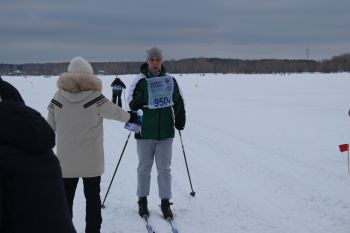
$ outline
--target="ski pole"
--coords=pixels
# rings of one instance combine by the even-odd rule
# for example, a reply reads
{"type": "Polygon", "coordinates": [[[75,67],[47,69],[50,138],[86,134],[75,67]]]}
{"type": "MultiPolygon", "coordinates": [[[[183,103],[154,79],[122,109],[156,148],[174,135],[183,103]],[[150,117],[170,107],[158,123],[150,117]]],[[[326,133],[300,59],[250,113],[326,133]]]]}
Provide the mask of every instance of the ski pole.
{"type": "Polygon", "coordinates": [[[120,163],[126,147],[131,134],[131,131],[128,136],[123,149],[119,159],[113,175],[111,180],[107,191],[104,198],[103,202],[101,206],[101,208],[105,208],[105,205],[104,204],[108,195],[110,189],[112,184],[118,168],[120,163]]]}
{"type": "Polygon", "coordinates": [[[191,180],[188,166],[186,157],[183,143],[182,138],[181,132],[182,131],[178,130],[180,137],[182,148],[185,162],[188,176],[190,184],[191,190],[190,195],[194,197],[195,195],[195,193],[193,189],[191,180]]]}

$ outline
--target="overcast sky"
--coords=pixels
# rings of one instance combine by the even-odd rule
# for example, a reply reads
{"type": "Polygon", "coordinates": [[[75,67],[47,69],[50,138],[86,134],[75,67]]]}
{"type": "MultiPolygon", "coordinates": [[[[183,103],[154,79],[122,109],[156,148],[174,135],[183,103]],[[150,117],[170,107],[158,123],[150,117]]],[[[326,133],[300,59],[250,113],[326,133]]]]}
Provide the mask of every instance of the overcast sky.
{"type": "Polygon", "coordinates": [[[238,58],[245,59],[280,58],[305,59],[308,55],[310,59],[327,59],[337,55],[350,52],[350,0],[157,0],[68,0],[0,0],[0,63],[15,63],[68,61],[74,56],[82,56],[91,61],[145,61],[145,50],[154,46],[160,47],[163,51],[165,59],[176,59],[198,57],[238,58]]]}

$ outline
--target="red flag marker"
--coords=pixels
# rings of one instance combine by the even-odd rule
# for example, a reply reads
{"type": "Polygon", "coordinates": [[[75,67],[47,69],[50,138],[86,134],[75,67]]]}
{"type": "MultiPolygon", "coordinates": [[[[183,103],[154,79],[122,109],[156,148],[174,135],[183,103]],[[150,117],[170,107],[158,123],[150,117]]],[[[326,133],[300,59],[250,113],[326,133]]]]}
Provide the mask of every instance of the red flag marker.
{"type": "Polygon", "coordinates": [[[348,172],[350,175],[350,157],[349,148],[349,144],[342,144],[338,146],[340,147],[339,148],[340,152],[347,152],[348,168],[348,172]]]}
{"type": "Polygon", "coordinates": [[[339,144],[339,148],[340,152],[350,151],[349,150],[349,144],[341,144],[340,146],[339,144]]]}

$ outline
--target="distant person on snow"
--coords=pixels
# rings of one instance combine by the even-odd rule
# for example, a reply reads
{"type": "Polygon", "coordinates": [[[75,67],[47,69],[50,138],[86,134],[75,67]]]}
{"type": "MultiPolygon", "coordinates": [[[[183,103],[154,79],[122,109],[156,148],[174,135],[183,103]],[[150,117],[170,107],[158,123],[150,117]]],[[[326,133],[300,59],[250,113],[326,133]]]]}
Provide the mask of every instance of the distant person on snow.
{"type": "Polygon", "coordinates": [[[121,107],[122,107],[122,104],[121,97],[123,89],[127,88],[126,87],[124,83],[119,79],[121,78],[116,77],[114,81],[113,81],[111,85],[112,89],[112,101],[115,105],[118,100],[118,106],[121,107]]]}
{"type": "Polygon", "coordinates": [[[45,119],[36,111],[26,106],[22,98],[17,89],[7,82],[3,81],[0,76],[0,194],[0,233],[22,233],[27,232],[34,233],[76,233],[73,225],[66,202],[66,199],[59,162],[52,149],[55,145],[55,134],[45,119]]]}
{"type": "Polygon", "coordinates": [[[159,196],[161,200],[161,208],[164,219],[173,218],[173,214],[170,208],[170,200],[172,196],[171,187],[171,170],[172,146],[175,133],[174,127],[179,130],[183,130],[185,125],[186,120],[184,102],[182,95],[177,82],[174,77],[166,73],[166,68],[162,65],[163,61],[162,51],[158,48],[154,47],[147,51],[147,62],[140,67],[140,71],[130,88],[128,98],[129,105],[131,110],[143,109],[143,122],[141,128],[141,133],[136,133],[138,158],[139,160],[137,171],[137,191],[139,210],[139,214],[141,217],[149,215],[147,203],[147,197],[150,191],[151,171],[155,159],[158,175],[157,175],[159,196]]]}
{"type": "Polygon", "coordinates": [[[57,155],[62,167],[63,179],[70,213],[73,218],[73,211],[72,211],[74,196],[79,178],[83,178],[84,192],[86,200],[86,233],[99,233],[102,221],[101,210],[100,187],[101,176],[104,170],[103,129],[103,118],[112,119],[123,122],[135,122],[137,118],[136,114],[130,114],[114,104],[101,94],[102,88],[102,82],[94,74],[91,66],[83,57],[77,57],[72,59],[68,67],[68,72],[61,74],[57,82],[59,90],[57,91],[48,107],[48,122],[57,134],[57,155]]]}

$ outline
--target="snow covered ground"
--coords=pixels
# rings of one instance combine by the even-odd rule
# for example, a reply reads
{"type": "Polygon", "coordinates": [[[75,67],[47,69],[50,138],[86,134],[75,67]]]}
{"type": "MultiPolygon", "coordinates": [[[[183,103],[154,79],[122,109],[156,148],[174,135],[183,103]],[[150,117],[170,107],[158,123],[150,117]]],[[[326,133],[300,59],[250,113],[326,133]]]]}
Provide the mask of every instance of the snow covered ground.
{"type": "MultiPolygon", "coordinates": [[[[185,96],[188,123],[182,134],[194,189],[196,193],[195,197],[190,196],[190,187],[178,134],[174,140],[174,150],[172,163],[173,185],[173,209],[179,233],[233,233],[350,233],[350,175],[347,169],[347,154],[339,152],[337,145],[350,142],[350,119],[347,112],[350,107],[350,73],[334,74],[249,75],[219,74],[193,75],[175,75],[185,96]]],[[[107,208],[103,210],[102,233],[137,233],[146,232],[145,226],[137,214],[136,181],[136,172],[137,160],[135,139],[131,136],[106,203],[107,208]]],[[[46,108],[56,90],[56,77],[51,78],[33,77],[2,77],[18,88],[28,105],[38,110],[46,117],[47,113],[46,108]]],[[[105,194],[128,134],[121,123],[105,120],[105,143],[106,171],[102,179],[102,199],[105,194]]],[[[155,170],[153,169],[151,193],[149,199],[150,219],[155,231],[160,233],[171,232],[168,224],[161,219],[155,170]]],[[[84,232],[85,222],[85,201],[80,183],[74,205],[74,223],[78,232],[84,232]]],[[[115,77],[103,75],[104,94],[111,99],[110,84],[115,77]]],[[[131,83],[133,75],[120,76],[127,85],[131,83]]]]}

